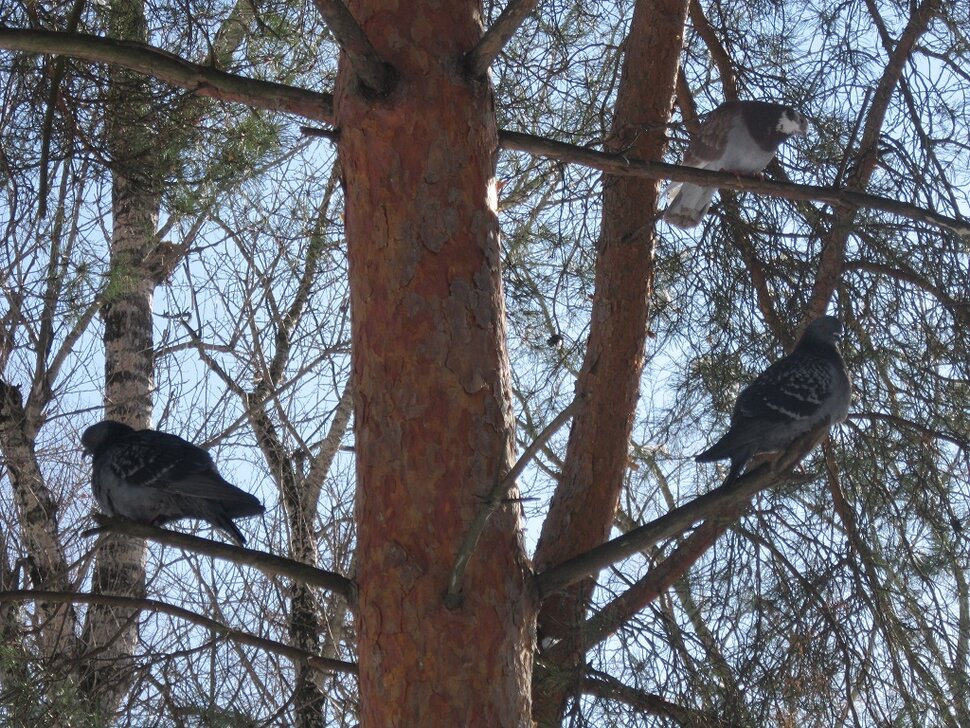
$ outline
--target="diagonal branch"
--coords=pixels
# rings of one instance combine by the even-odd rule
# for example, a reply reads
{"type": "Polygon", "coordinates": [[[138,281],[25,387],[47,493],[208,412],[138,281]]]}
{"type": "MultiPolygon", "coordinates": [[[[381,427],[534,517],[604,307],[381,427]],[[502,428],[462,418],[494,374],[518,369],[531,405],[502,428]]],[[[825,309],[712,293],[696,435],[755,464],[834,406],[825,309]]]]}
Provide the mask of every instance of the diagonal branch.
{"type": "Polygon", "coordinates": [[[0,602],[42,601],[46,603],[60,602],[69,604],[82,603],[166,614],[202,627],[227,639],[278,654],[295,662],[305,662],[316,671],[357,674],[357,664],[346,661],[318,656],[300,649],[273,640],[235,629],[203,615],[159,600],[111,595],[52,591],[17,590],[13,591],[0,591],[0,602]]]}
{"type": "MultiPolygon", "coordinates": [[[[754,495],[732,503],[716,513],[697,528],[663,560],[648,571],[645,575],[588,619],[577,629],[581,640],[581,648],[584,653],[614,633],[633,616],[654,601],[688,571],[691,566],[712,547],[715,542],[740,515],[754,495]]],[[[565,640],[546,651],[549,659],[556,659],[568,646],[565,640]]]]}
{"type": "Polygon", "coordinates": [[[252,566],[266,574],[285,576],[301,582],[339,593],[353,603],[355,597],[356,587],[351,580],[339,574],[319,569],[293,560],[251,549],[232,545],[139,523],[125,519],[107,517],[97,513],[94,518],[101,524],[99,528],[88,531],[84,535],[91,535],[102,530],[107,530],[149,540],[242,565],[252,566]]]}
{"type": "Polygon", "coordinates": [[[199,95],[225,101],[236,101],[258,108],[286,112],[323,122],[333,122],[333,98],[331,94],[316,92],[282,84],[243,77],[187,61],[164,50],[136,41],[126,41],[89,35],[42,31],[0,28],[0,48],[11,50],[69,56],[86,60],[114,64],[142,73],[199,95]]]}
{"type": "Polygon", "coordinates": [[[517,30],[521,24],[537,6],[539,0],[510,0],[495,22],[491,25],[475,47],[465,57],[466,68],[473,77],[479,77],[484,75],[492,63],[517,30]]]}
{"type": "Polygon", "coordinates": [[[673,703],[657,695],[651,694],[626,685],[608,674],[590,669],[581,682],[582,693],[605,699],[624,703],[642,712],[671,719],[680,726],[695,728],[728,728],[729,723],[709,714],[673,703]]]}
{"type": "MultiPolygon", "coordinates": [[[[928,29],[931,21],[938,11],[938,0],[925,0],[919,7],[914,6],[907,25],[893,51],[873,94],[873,101],[863,128],[855,169],[848,175],[847,188],[853,194],[867,187],[879,159],[879,140],[892,97],[918,40],[928,29]]],[[[847,242],[856,216],[854,206],[836,208],[832,225],[822,244],[816,276],[807,308],[807,318],[812,319],[824,313],[841,278],[847,242]]],[[[871,0],[867,0],[866,5],[877,18],[877,10],[871,0]]]]}
{"type": "Polygon", "coordinates": [[[702,39],[717,67],[724,92],[725,101],[737,100],[739,96],[737,80],[732,59],[705,15],[700,0],[691,0],[689,7],[689,14],[692,26],[702,39]]]}
{"type": "Polygon", "coordinates": [[[585,399],[578,394],[569,405],[553,419],[526,450],[503,479],[495,485],[485,499],[469,529],[461,546],[449,578],[448,587],[445,597],[445,604],[450,610],[460,606],[465,568],[484,529],[488,519],[501,504],[518,477],[552,435],[559,430],[574,413],[585,399]]]}
{"type": "Polygon", "coordinates": [[[773,462],[764,464],[727,486],[721,486],[675,509],[647,524],[542,572],[536,576],[536,587],[541,600],[597,572],[603,568],[656,544],[662,539],[678,535],[689,528],[696,522],[744,504],[757,493],[775,484],[794,467],[827,433],[829,426],[822,426],[796,440],[773,462]]]}
{"type": "Polygon", "coordinates": [[[393,78],[392,69],[378,54],[362,29],[344,3],[339,0],[314,0],[314,3],[342,50],[347,56],[358,78],[364,86],[375,94],[384,95],[389,91],[393,78]]]}

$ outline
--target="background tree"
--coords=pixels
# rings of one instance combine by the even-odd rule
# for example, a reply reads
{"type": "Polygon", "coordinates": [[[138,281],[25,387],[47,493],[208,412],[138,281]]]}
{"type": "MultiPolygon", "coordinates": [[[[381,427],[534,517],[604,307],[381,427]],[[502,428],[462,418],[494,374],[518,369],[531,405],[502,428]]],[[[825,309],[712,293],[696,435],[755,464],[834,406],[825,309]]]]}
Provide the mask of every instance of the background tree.
{"type": "Polygon", "coordinates": [[[613,725],[968,723],[967,689],[970,599],[966,584],[968,320],[966,45],[958,9],[947,4],[702,2],[574,3],[385,7],[382,2],[317,0],[314,8],[284,3],[81,4],[57,9],[17,3],[0,11],[5,87],[2,108],[4,310],[0,314],[0,446],[3,456],[0,546],[0,714],[9,722],[157,724],[570,724],[613,725]],[[135,424],[148,421],[212,448],[224,474],[271,506],[263,521],[243,524],[254,545],[301,565],[135,528],[124,558],[90,551],[88,469],[78,456],[77,433],[100,416],[102,399],[135,424]],[[738,388],[790,345],[805,322],[832,309],[848,324],[844,350],[857,387],[849,420],[792,475],[766,467],[723,490],[717,469],[690,460],[723,428],[738,388]],[[656,223],[658,178],[695,179],[707,174],[649,163],[677,155],[700,114],[734,96],[792,102],[812,120],[810,137],[786,146],[762,182],[720,175],[721,194],[700,228],[685,233],[656,223]],[[128,577],[126,596],[98,574],[138,562],[146,533],[145,589],[128,577]],[[306,564],[352,575],[354,584],[306,564]]]}

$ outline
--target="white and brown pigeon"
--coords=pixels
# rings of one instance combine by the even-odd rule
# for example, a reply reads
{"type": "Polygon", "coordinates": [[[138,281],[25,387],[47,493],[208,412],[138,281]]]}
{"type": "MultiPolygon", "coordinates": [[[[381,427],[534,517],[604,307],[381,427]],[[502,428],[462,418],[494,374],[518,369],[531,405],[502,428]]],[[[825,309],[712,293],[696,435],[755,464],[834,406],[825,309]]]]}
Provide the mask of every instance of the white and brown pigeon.
{"type": "Polygon", "coordinates": [[[239,545],[245,545],[245,539],[231,519],[260,515],[265,509],[258,499],[224,480],[219,474],[211,457],[206,451],[175,435],[149,429],[137,430],[117,421],[105,420],[86,429],[81,439],[85,451],[93,456],[92,487],[99,506],[109,515],[123,517],[141,523],[159,525],[183,518],[201,519],[224,531],[239,545]]]}
{"type": "MultiPolygon", "coordinates": [[[[708,115],[693,138],[683,158],[682,165],[715,171],[726,171],[741,175],[756,175],[762,172],[774,156],[780,145],[792,135],[805,136],[809,125],[803,114],[791,107],[774,103],[754,101],[729,101],[723,103],[708,115]]],[[[671,224],[684,229],[696,226],[710,207],[715,188],[699,186],[687,183],[674,183],[668,190],[667,195],[670,202],[664,213],[664,219],[671,224]]]]}
{"type": "Polygon", "coordinates": [[[790,354],[772,364],[741,392],[735,404],[729,431],[714,444],[695,458],[698,463],[731,459],[731,468],[723,485],[728,485],[739,477],[748,461],[757,454],[782,450],[804,434],[822,425],[830,426],[846,418],[851,395],[850,379],[837,345],[837,338],[842,332],[841,322],[835,316],[823,316],[809,325],[790,354]]]}

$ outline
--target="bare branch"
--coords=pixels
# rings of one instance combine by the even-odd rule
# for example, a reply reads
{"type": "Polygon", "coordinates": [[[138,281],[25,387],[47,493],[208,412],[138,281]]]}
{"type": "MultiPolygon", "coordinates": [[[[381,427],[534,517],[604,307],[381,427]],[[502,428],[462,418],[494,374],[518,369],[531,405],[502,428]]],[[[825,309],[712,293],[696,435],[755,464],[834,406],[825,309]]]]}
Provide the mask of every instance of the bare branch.
{"type": "Polygon", "coordinates": [[[346,6],[339,0],[314,0],[315,5],[343,51],[347,56],[359,80],[371,91],[379,95],[387,93],[392,82],[393,76],[392,70],[377,53],[364,32],[346,6]]]}
{"type": "Polygon", "coordinates": [[[671,537],[683,532],[696,522],[717,513],[727,511],[746,502],[756,494],[779,481],[827,434],[828,426],[822,426],[796,440],[774,462],[764,464],[730,484],[711,491],[645,525],[553,567],[535,576],[540,600],[598,572],[603,568],[657,543],[662,539],[671,537]]]}
{"type": "Polygon", "coordinates": [[[500,130],[499,135],[502,148],[580,164],[617,176],[636,176],[651,179],[664,179],[742,191],[748,191],[793,200],[820,201],[831,205],[875,209],[909,219],[926,223],[951,231],[960,236],[970,239],[970,221],[952,218],[934,211],[896,200],[847,189],[785,183],[762,180],[752,177],[739,177],[729,173],[711,171],[657,162],[648,162],[618,154],[611,154],[518,132],[500,130]]]}
{"type": "Polygon", "coordinates": [[[313,120],[333,123],[333,98],[331,94],[311,91],[277,83],[247,78],[188,61],[161,49],[136,41],[125,41],[88,35],[43,31],[0,28],[0,48],[27,52],[64,55],[91,61],[115,64],[153,77],[177,87],[184,88],[198,95],[226,101],[236,101],[258,108],[295,114],[313,120]]]}
{"type": "Polygon", "coordinates": [[[281,655],[295,662],[305,662],[314,669],[323,672],[340,672],[357,675],[357,664],[349,662],[318,656],[283,643],[229,627],[215,620],[175,605],[152,599],[110,595],[51,591],[18,590],[14,591],[0,591],[0,602],[42,601],[48,603],[85,603],[166,614],[195,624],[231,640],[281,655]]]}
{"type": "MultiPolygon", "coordinates": [[[[58,54],[124,66],[206,97],[243,103],[254,107],[297,114],[306,118],[329,123],[334,121],[332,95],[275,83],[246,78],[189,62],[165,51],[142,43],[44,31],[0,29],[0,48],[30,52],[58,54]]],[[[657,162],[648,162],[568,144],[510,130],[500,130],[500,142],[504,148],[580,164],[614,175],[664,179],[769,195],[794,200],[814,200],[833,205],[875,209],[948,230],[970,239],[970,222],[953,218],[904,202],[848,189],[842,190],[818,186],[779,183],[657,162]]],[[[323,130],[312,130],[315,135],[326,135],[323,130]]]]}
{"type": "Polygon", "coordinates": [[[465,62],[469,72],[474,77],[479,77],[484,75],[492,63],[514,34],[524,20],[528,17],[538,4],[538,0],[510,0],[495,22],[490,26],[478,43],[465,57],[465,62]]]}
{"type": "Polygon", "coordinates": [[[94,518],[101,524],[99,528],[84,532],[88,535],[104,530],[125,534],[243,565],[251,566],[266,574],[285,576],[301,582],[339,593],[352,603],[355,599],[356,587],[351,580],[339,574],[319,569],[297,561],[251,549],[228,544],[122,519],[108,517],[97,513],[94,518]]]}
{"type": "Polygon", "coordinates": [[[726,728],[727,723],[698,711],[673,703],[659,696],[627,686],[606,673],[592,670],[583,678],[581,686],[583,693],[610,700],[621,702],[646,713],[668,718],[683,726],[694,728],[726,728]]]}

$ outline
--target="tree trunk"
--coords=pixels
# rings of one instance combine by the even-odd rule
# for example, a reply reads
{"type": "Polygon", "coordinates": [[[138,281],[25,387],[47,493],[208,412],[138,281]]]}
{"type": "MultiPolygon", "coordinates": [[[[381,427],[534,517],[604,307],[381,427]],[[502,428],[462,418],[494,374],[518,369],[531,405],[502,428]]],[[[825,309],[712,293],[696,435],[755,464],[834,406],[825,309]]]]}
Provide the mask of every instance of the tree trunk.
{"type": "Polygon", "coordinates": [[[397,83],[386,98],[375,99],[360,88],[346,56],[342,57],[336,97],[341,161],[345,176],[354,362],[358,532],[357,563],[361,726],[525,726],[529,724],[534,612],[518,507],[506,506],[492,516],[466,571],[462,605],[447,610],[442,599],[460,542],[484,496],[511,465],[513,426],[501,283],[494,169],[497,138],[491,90],[486,79],[466,77],[460,61],[480,37],[480,5],[474,1],[401,3],[361,0],[350,7],[381,55],[396,71],[397,83]]]}
{"type": "MultiPolygon", "coordinates": [[[[57,531],[57,504],[43,477],[35,452],[33,434],[36,430],[36,423],[30,423],[18,388],[0,380],[0,446],[10,479],[20,527],[20,537],[28,557],[27,568],[32,588],[40,590],[65,591],[70,589],[67,561],[57,531]]],[[[38,646],[47,668],[54,674],[76,654],[76,615],[73,605],[38,602],[36,615],[38,646]]],[[[7,630],[13,630],[15,622],[10,620],[7,630]]]]}
{"type": "MultiPolygon", "coordinates": [[[[660,183],[623,177],[605,177],[604,205],[589,342],[576,390],[588,395],[572,426],[562,475],[535,552],[538,572],[602,543],[610,533],[627,463],[627,454],[643,362],[649,297],[652,291],[654,245],[660,183]]],[[[640,0],[636,5],[625,52],[609,150],[648,160],[660,161],[667,142],[665,127],[670,114],[688,4],[685,0],[640,0]]],[[[540,725],[559,725],[567,697],[578,692],[582,676],[583,656],[575,629],[583,618],[594,581],[590,579],[544,602],[538,621],[539,637],[572,640],[577,644],[566,664],[544,664],[535,682],[535,718],[540,725]]]]}
{"type": "MultiPolygon", "coordinates": [[[[159,142],[155,133],[148,85],[142,77],[115,68],[111,71],[108,109],[107,142],[113,167],[112,194],[113,225],[108,278],[103,309],[105,358],[105,416],[139,429],[151,425],[153,370],[152,296],[155,284],[149,262],[156,246],[155,234],[160,204],[160,171],[155,151],[159,142]]],[[[81,637],[90,655],[82,667],[82,692],[106,721],[116,710],[134,678],[132,658],[138,640],[138,610],[92,605],[81,637]]],[[[142,597],[145,591],[145,541],[115,534],[102,534],[97,541],[97,559],[92,576],[92,593],[142,597]]],[[[119,0],[111,4],[110,34],[117,38],[145,41],[144,8],[139,0],[119,0]]]]}

